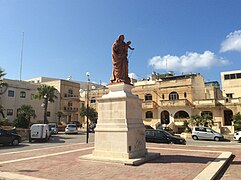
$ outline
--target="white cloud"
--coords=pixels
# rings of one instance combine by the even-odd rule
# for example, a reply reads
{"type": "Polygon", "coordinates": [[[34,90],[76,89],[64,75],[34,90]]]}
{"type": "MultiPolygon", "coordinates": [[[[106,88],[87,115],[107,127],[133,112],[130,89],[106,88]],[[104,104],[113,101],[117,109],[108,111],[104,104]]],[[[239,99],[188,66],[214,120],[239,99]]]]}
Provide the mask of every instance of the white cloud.
{"type": "Polygon", "coordinates": [[[220,52],[233,51],[237,51],[241,52],[241,30],[239,30],[237,31],[231,32],[221,44],[221,47],[220,52]]]}
{"type": "Polygon", "coordinates": [[[204,68],[202,69],[209,68],[210,68],[214,66],[224,65],[228,63],[228,61],[223,59],[224,58],[218,58],[213,52],[209,51],[206,51],[202,54],[201,54],[194,52],[187,52],[186,54],[179,57],[178,56],[166,55],[162,57],[160,56],[156,56],[150,59],[149,61],[149,65],[154,67],[154,69],[161,69],[171,71],[188,73],[186,72],[193,72],[197,69],[204,68]]]}
{"type": "Polygon", "coordinates": [[[134,73],[128,73],[128,75],[129,77],[134,79],[138,79],[137,75],[134,73]]]}

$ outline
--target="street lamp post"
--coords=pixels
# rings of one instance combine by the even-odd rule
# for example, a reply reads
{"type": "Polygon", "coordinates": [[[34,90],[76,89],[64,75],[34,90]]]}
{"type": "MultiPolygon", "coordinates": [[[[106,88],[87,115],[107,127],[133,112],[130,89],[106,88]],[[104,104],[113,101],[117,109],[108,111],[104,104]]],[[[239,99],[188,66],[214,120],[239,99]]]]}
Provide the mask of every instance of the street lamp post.
{"type": "Polygon", "coordinates": [[[46,93],[44,96],[44,101],[42,105],[41,105],[44,109],[44,122],[42,123],[46,124],[47,122],[47,108],[48,98],[46,93]]]}
{"type": "Polygon", "coordinates": [[[86,134],[86,142],[88,145],[89,133],[89,87],[90,77],[90,73],[88,72],[86,72],[87,80],[87,105],[86,114],[87,118],[86,127],[87,125],[86,134]]]}

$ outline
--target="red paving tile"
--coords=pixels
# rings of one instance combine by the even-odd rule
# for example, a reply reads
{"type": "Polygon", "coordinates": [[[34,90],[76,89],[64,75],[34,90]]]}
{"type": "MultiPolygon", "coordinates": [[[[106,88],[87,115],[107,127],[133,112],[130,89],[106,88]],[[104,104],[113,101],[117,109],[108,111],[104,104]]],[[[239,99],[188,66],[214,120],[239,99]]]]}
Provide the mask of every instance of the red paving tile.
{"type": "MultiPolygon", "coordinates": [[[[167,149],[155,149],[149,148],[148,152],[159,152],[162,156],[159,158],[139,166],[125,166],[121,164],[107,162],[103,162],[84,160],[78,158],[83,155],[90,154],[92,150],[79,151],[66,154],[58,155],[42,158],[23,161],[0,165],[0,171],[22,174],[30,176],[56,180],[63,179],[79,180],[80,179],[91,179],[95,180],[102,179],[173,179],[177,180],[182,179],[192,179],[195,177],[215,159],[219,156],[220,153],[211,152],[185,151],[191,147],[184,146],[168,145],[154,145],[155,147],[162,148],[169,148],[167,149]]],[[[94,145],[81,145],[63,148],[59,148],[49,150],[28,152],[18,157],[28,157],[41,155],[45,154],[84,148],[89,147],[94,145]]],[[[15,155],[11,157],[5,157],[6,159],[17,158],[15,155]]],[[[0,155],[0,161],[3,161],[0,155]]]]}

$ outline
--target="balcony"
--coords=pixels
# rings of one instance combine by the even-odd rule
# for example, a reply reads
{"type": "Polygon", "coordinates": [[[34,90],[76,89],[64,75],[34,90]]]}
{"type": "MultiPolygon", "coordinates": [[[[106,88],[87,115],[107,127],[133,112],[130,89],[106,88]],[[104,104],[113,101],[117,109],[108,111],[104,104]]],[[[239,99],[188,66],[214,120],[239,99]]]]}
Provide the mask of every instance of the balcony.
{"type": "Polygon", "coordinates": [[[208,107],[206,106],[212,107],[216,106],[218,104],[217,100],[213,99],[207,99],[203,100],[197,100],[193,101],[193,104],[197,107],[208,107]]]}
{"type": "Polygon", "coordinates": [[[227,99],[218,100],[218,103],[222,105],[239,105],[237,104],[241,105],[241,98],[225,98],[227,99]]]}
{"type": "Polygon", "coordinates": [[[142,109],[151,109],[159,107],[158,106],[158,104],[154,101],[144,101],[142,104],[142,109]]]}
{"type": "Polygon", "coordinates": [[[65,111],[77,112],[78,110],[78,108],[66,106],[64,108],[65,111]]]}
{"type": "Polygon", "coordinates": [[[160,105],[163,106],[169,107],[178,106],[192,106],[192,103],[186,99],[180,99],[178,100],[160,100],[160,105]]]}
{"type": "Polygon", "coordinates": [[[72,98],[70,99],[75,98],[79,99],[79,97],[78,96],[73,94],[69,94],[65,93],[64,96],[64,98],[72,98]]]}

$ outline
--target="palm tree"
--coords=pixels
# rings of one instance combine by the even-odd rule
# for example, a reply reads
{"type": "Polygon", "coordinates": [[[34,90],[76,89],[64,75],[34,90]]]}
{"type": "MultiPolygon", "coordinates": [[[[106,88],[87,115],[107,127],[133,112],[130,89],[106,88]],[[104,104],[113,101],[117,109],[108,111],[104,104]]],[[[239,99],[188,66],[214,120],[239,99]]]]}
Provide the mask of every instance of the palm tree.
{"type": "Polygon", "coordinates": [[[202,115],[204,116],[196,115],[192,115],[189,120],[188,122],[193,126],[212,126],[214,124],[213,120],[211,116],[207,114],[202,115]]]}
{"type": "Polygon", "coordinates": [[[188,123],[189,122],[192,126],[197,126],[202,125],[202,116],[198,115],[192,115],[189,119],[188,123]]]}
{"type": "Polygon", "coordinates": [[[2,95],[7,89],[7,85],[8,87],[7,83],[4,83],[3,78],[4,75],[5,77],[6,73],[4,73],[4,70],[0,68],[0,95],[2,95]],[[5,90],[2,89],[5,87],[5,90]]]}
{"type": "Polygon", "coordinates": [[[63,112],[59,111],[57,112],[56,113],[56,114],[58,118],[58,123],[60,123],[60,119],[63,115],[63,112]]]}
{"type": "Polygon", "coordinates": [[[238,113],[234,115],[233,120],[235,130],[241,130],[241,115],[239,111],[238,113]]]}
{"type": "Polygon", "coordinates": [[[14,124],[16,127],[27,128],[29,127],[30,121],[32,117],[35,118],[36,118],[36,116],[35,111],[31,105],[22,105],[21,107],[17,109],[17,117],[14,121],[14,124]]]}
{"type": "Polygon", "coordinates": [[[57,90],[54,86],[53,86],[42,85],[37,88],[37,94],[35,96],[36,99],[44,99],[43,108],[44,106],[44,124],[48,123],[47,122],[47,112],[48,105],[49,101],[51,103],[55,101],[53,100],[58,98],[57,97],[55,94],[57,90]]]}
{"type": "Polygon", "coordinates": [[[0,114],[1,114],[3,118],[5,118],[4,111],[5,110],[3,106],[1,104],[0,107],[0,114]]]}
{"type": "MultiPolygon", "coordinates": [[[[88,107],[88,120],[89,118],[92,123],[97,123],[98,115],[98,114],[94,108],[88,107]]],[[[86,107],[82,107],[79,112],[81,117],[82,117],[86,116],[87,118],[87,108],[86,107]]]]}

